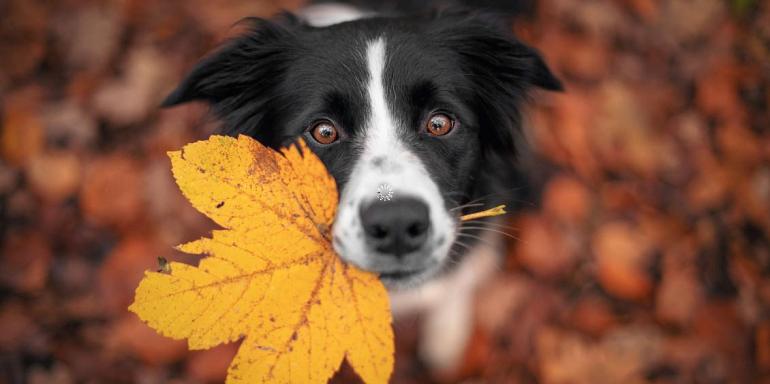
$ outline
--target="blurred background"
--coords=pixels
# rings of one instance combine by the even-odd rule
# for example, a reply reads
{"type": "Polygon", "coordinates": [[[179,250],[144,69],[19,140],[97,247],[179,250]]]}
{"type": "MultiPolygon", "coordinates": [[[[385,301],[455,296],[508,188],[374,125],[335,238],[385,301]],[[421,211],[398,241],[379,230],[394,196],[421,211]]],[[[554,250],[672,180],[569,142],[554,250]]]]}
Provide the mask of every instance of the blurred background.
{"type": "MultiPolygon", "coordinates": [[[[568,93],[535,95],[526,130],[535,153],[528,165],[535,189],[524,210],[511,215],[510,225],[517,228],[500,275],[485,284],[477,299],[475,335],[462,364],[452,373],[435,374],[424,369],[415,356],[415,319],[396,324],[398,346],[394,382],[547,383],[770,383],[770,2],[755,0],[538,0],[522,10],[513,27],[522,39],[541,49],[552,67],[566,82],[568,93]]],[[[114,0],[1,0],[0,5],[0,333],[0,383],[221,383],[237,345],[225,345],[211,350],[187,352],[185,343],[162,338],[126,310],[144,270],[157,268],[157,256],[190,262],[170,247],[205,234],[213,225],[189,206],[174,184],[165,152],[209,135],[217,127],[200,104],[160,111],[158,104],[193,63],[233,31],[233,23],[247,15],[268,17],[281,9],[298,10],[303,1],[114,0]]]]}

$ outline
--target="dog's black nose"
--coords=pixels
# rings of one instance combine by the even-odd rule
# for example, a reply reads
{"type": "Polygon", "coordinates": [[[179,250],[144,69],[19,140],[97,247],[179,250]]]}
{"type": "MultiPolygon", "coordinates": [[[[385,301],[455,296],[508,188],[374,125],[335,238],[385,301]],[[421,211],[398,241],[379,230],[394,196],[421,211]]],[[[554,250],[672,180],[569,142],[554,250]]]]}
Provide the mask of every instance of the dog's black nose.
{"type": "Polygon", "coordinates": [[[377,252],[392,254],[398,257],[418,249],[424,244],[428,236],[430,226],[429,207],[423,202],[414,198],[401,198],[388,201],[376,201],[365,207],[361,208],[360,215],[367,241],[377,252]]]}

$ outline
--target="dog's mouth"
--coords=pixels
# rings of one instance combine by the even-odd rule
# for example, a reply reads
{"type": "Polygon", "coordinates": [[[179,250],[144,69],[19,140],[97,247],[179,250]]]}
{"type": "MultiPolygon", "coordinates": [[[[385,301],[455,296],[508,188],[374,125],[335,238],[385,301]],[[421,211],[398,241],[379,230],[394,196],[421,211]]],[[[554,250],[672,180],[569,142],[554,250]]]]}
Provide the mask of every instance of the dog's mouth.
{"type": "Polygon", "coordinates": [[[398,289],[402,289],[414,286],[425,280],[425,276],[429,276],[427,267],[426,269],[395,271],[393,272],[379,273],[379,279],[389,290],[398,289]]]}
{"type": "Polygon", "coordinates": [[[376,272],[383,283],[390,288],[399,288],[412,286],[420,282],[433,275],[439,264],[438,262],[429,262],[424,265],[417,267],[395,269],[395,270],[382,271],[376,272]]]}
{"type": "Polygon", "coordinates": [[[425,272],[425,269],[419,269],[415,270],[408,270],[389,272],[379,274],[380,278],[393,281],[403,280],[415,277],[425,272]]]}

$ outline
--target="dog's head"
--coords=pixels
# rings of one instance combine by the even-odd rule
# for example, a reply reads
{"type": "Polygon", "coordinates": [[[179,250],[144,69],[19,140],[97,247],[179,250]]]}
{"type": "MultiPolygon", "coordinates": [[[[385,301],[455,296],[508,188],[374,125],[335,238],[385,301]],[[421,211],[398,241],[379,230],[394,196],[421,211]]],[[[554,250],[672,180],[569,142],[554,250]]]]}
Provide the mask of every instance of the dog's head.
{"type": "Polygon", "coordinates": [[[199,99],[210,103],[228,134],[247,134],[270,146],[279,148],[303,136],[334,177],[341,192],[333,233],[333,247],[345,261],[379,274],[389,286],[410,285],[430,277],[447,266],[451,248],[455,245],[461,205],[469,200],[481,170],[501,166],[492,159],[510,158],[514,151],[514,132],[518,124],[518,106],[532,86],[560,90],[561,86],[536,51],[513,38],[486,17],[464,13],[436,15],[428,17],[363,19],[322,28],[310,27],[292,16],[284,16],[280,21],[250,20],[250,29],[199,63],[167,99],[165,106],[199,99]]]}

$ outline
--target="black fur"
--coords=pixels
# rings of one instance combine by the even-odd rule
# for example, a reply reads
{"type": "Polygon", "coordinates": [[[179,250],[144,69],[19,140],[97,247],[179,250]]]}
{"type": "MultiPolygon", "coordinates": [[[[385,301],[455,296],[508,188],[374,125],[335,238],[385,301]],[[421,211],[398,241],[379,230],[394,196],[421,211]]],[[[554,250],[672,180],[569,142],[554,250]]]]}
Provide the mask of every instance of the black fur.
{"type": "Polygon", "coordinates": [[[314,28],[287,14],[273,20],[247,19],[248,30],[199,63],[164,102],[165,107],[198,99],[208,102],[222,122],[226,134],[247,134],[274,148],[283,146],[304,135],[342,188],[361,149],[358,138],[368,113],[367,84],[368,76],[364,54],[368,42],[383,35],[386,39],[388,61],[384,75],[388,101],[396,116],[407,128],[400,133],[403,140],[422,160],[441,190],[448,207],[509,188],[516,145],[515,136],[520,124],[520,108],[529,91],[536,87],[561,91],[562,84],[550,71],[537,51],[513,37],[504,23],[489,15],[464,11],[435,13],[424,16],[364,19],[323,28],[314,28]],[[457,119],[459,126],[444,138],[426,138],[421,128],[428,115],[435,110],[445,111],[457,119]],[[320,118],[332,120],[341,128],[341,141],[327,146],[316,145],[305,130],[320,118]]]}

